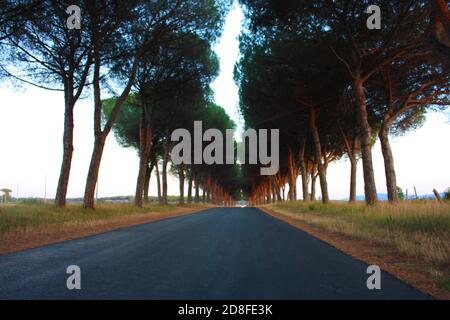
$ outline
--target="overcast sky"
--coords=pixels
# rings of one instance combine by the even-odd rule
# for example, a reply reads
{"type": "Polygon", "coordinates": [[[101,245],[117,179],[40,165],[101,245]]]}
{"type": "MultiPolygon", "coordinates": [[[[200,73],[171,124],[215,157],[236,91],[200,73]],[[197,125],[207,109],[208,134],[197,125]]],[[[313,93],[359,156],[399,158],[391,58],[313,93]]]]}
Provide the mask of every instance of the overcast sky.
{"type": "MultiPolygon", "coordinates": [[[[13,195],[23,197],[44,197],[46,184],[46,195],[49,199],[54,197],[58,179],[62,152],[63,114],[63,94],[30,87],[16,88],[3,84],[0,91],[0,187],[13,189],[13,195]]],[[[392,144],[396,165],[398,185],[409,190],[416,186],[419,194],[428,194],[436,187],[440,192],[450,186],[450,148],[447,141],[450,136],[450,125],[448,119],[444,114],[430,113],[427,121],[422,128],[403,137],[394,138],[392,144]]],[[[233,67],[239,55],[238,37],[243,14],[238,6],[228,15],[223,36],[216,46],[216,50],[221,62],[221,73],[213,85],[216,102],[224,108],[236,123],[242,125],[237,111],[238,97],[238,89],[233,80],[233,67]]],[[[138,159],[135,151],[122,148],[116,142],[113,134],[110,134],[105,147],[99,180],[99,196],[129,195],[134,194],[138,165],[138,159]]],[[[75,120],[74,155],[68,193],[68,197],[82,197],[93,144],[93,106],[90,98],[79,102],[75,108],[75,120]]],[[[349,180],[349,161],[342,160],[330,165],[328,179],[331,198],[339,200],[348,196],[349,180]]],[[[379,143],[373,150],[376,179],[379,192],[385,192],[384,168],[379,143]]],[[[178,188],[177,181],[172,178],[169,182],[169,194],[177,194],[178,188]]],[[[362,171],[360,162],[358,177],[358,194],[363,194],[362,171]]],[[[156,187],[154,182],[151,186],[151,194],[156,196],[156,187]]]]}

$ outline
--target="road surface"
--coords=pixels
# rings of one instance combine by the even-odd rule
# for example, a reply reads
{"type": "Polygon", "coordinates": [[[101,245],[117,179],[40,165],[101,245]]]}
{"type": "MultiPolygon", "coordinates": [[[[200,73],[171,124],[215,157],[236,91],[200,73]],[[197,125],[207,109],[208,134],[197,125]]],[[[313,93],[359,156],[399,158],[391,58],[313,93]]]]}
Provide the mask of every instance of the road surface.
{"type": "Polygon", "coordinates": [[[47,246],[17,253],[0,256],[0,299],[425,299],[430,298],[385,272],[381,276],[382,290],[367,290],[367,264],[352,258],[306,233],[267,215],[255,208],[215,208],[204,212],[117,230],[94,236],[47,246]],[[66,270],[69,265],[78,265],[81,270],[81,290],[68,290],[66,284],[67,277],[66,270]]]}

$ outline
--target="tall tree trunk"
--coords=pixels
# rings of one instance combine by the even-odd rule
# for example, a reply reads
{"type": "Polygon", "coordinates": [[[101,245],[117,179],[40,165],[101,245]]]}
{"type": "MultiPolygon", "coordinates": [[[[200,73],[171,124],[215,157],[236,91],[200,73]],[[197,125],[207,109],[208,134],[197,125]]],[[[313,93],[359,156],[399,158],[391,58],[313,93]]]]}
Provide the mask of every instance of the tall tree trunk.
{"type": "Polygon", "coordinates": [[[143,118],[140,130],[140,158],[138,175],[136,184],[135,199],[135,206],[142,207],[143,203],[143,193],[145,186],[145,175],[148,168],[148,161],[152,145],[153,133],[152,128],[147,126],[145,115],[143,118]]]}
{"type": "Polygon", "coordinates": [[[149,193],[150,185],[151,175],[153,171],[153,164],[149,164],[147,167],[145,178],[144,193],[144,202],[148,203],[149,201],[149,193]]]}
{"type": "MultiPolygon", "coordinates": [[[[443,26],[442,27],[438,26],[435,26],[435,32],[436,32],[441,28],[445,30],[447,40],[449,40],[450,38],[450,12],[448,8],[448,5],[446,0],[431,0],[434,11],[436,17],[435,20],[435,24],[441,23],[439,24],[443,26]]],[[[444,44],[445,41],[441,40],[442,36],[437,34],[437,38],[444,44]]]]}
{"type": "Polygon", "coordinates": [[[73,145],[74,117],[73,112],[74,108],[74,104],[71,97],[71,92],[67,92],[65,95],[65,109],[64,122],[63,145],[63,157],[61,165],[60,174],[56,193],[55,204],[58,207],[65,207],[71,166],[74,147],[73,149],[73,145]]]}
{"type": "Polygon", "coordinates": [[[167,174],[169,155],[169,149],[168,142],[167,139],[164,143],[163,150],[163,155],[162,176],[162,200],[163,204],[168,204],[168,187],[167,174]]]}
{"type": "Polygon", "coordinates": [[[192,195],[193,183],[193,179],[192,168],[191,170],[191,174],[189,175],[188,182],[188,203],[191,204],[192,202],[192,195]]]}
{"type": "Polygon", "coordinates": [[[311,201],[316,201],[316,181],[317,177],[316,170],[316,165],[314,165],[312,169],[310,175],[311,173],[311,201]]]}
{"type": "MultiPolygon", "coordinates": [[[[277,186],[274,180],[271,179],[272,189],[272,202],[275,203],[278,201],[279,201],[277,195],[279,191],[277,186]]],[[[281,195],[280,196],[281,198],[281,195]]]]}
{"type": "Polygon", "coordinates": [[[199,203],[200,201],[200,188],[199,183],[196,179],[195,184],[195,203],[199,203]]]}
{"type": "Polygon", "coordinates": [[[398,203],[399,201],[397,190],[396,176],[393,155],[389,139],[389,125],[384,122],[379,132],[379,136],[384,162],[386,179],[386,183],[387,189],[389,202],[394,203],[398,203]]]}
{"type": "Polygon", "coordinates": [[[357,161],[355,157],[349,157],[350,161],[351,168],[350,177],[350,187],[349,198],[349,202],[352,203],[356,202],[356,190],[357,170],[357,161]]]}
{"type": "Polygon", "coordinates": [[[316,121],[317,121],[317,116],[315,108],[311,107],[310,110],[310,126],[313,138],[314,143],[315,155],[319,176],[322,195],[322,203],[328,203],[329,201],[328,188],[326,174],[326,170],[322,160],[322,151],[318,129],[316,121]]]}
{"type": "Polygon", "coordinates": [[[293,201],[295,200],[294,195],[295,197],[294,186],[294,179],[291,174],[290,176],[289,174],[289,188],[288,197],[289,201],[293,201]]]}
{"type": "Polygon", "coordinates": [[[302,192],[303,202],[306,202],[310,200],[309,198],[308,183],[307,163],[305,158],[306,144],[306,137],[303,141],[302,146],[300,152],[300,163],[301,161],[300,168],[301,172],[302,188],[302,192]]]}
{"type": "Polygon", "coordinates": [[[295,168],[295,162],[294,155],[291,149],[289,149],[288,158],[288,175],[289,173],[288,180],[289,188],[288,197],[289,201],[294,201],[296,200],[295,183],[296,185],[295,168]]]}
{"type": "Polygon", "coordinates": [[[372,158],[372,131],[368,121],[368,116],[366,106],[366,99],[362,80],[357,77],[354,82],[354,90],[358,107],[358,118],[361,131],[361,149],[363,164],[365,198],[367,205],[375,205],[378,201],[372,158]]]}
{"type": "Polygon", "coordinates": [[[297,174],[295,174],[294,177],[294,184],[293,182],[294,190],[294,201],[298,200],[297,199],[297,174]]]}
{"type": "Polygon", "coordinates": [[[280,188],[276,181],[271,182],[273,183],[273,187],[276,198],[275,199],[276,201],[280,201],[280,202],[282,201],[281,192],[280,188]]]}
{"type": "Polygon", "coordinates": [[[179,166],[179,182],[180,200],[180,204],[183,205],[184,203],[184,191],[185,179],[184,166],[185,165],[181,164],[179,166]]]}
{"type": "MultiPolygon", "coordinates": [[[[131,69],[126,85],[122,92],[116,100],[111,112],[105,122],[102,131],[102,113],[101,84],[101,76],[100,71],[102,63],[100,56],[100,31],[98,27],[96,10],[95,6],[88,6],[88,10],[93,18],[92,28],[93,44],[93,61],[94,67],[93,78],[94,108],[94,135],[95,133],[94,147],[88,174],[85,190],[84,199],[84,208],[89,209],[94,209],[95,187],[97,183],[99,170],[105,143],[106,139],[112,128],[123,104],[124,104],[130,92],[135,80],[137,70],[140,64],[140,60],[142,55],[141,49],[138,49],[135,53],[131,69]]],[[[92,4],[92,2],[87,3],[92,4]]]]}
{"type": "Polygon", "coordinates": [[[156,157],[154,161],[154,166],[156,170],[155,173],[157,181],[157,193],[158,203],[161,204],[163,203],[162,198],[161,182],[161,178],[158,161],[156,157]]]}
{"type": "Polygon", "coordinates": [[[309,199],[308,182],[308,176],[306,168],[302,164],[301,171],[302,190],[302,194],[303,202],[307,202],[311,199],[309,199]]]}
{"type": "Polygon", "coordinates": [[[273,195],[272,189],[272,185],[270,180],[267,181],[266,194],[266,198],[268,203],[272,203],[272,193],[273,195]]]}
{"type": "Polygon", "coordinates": [[[106,135],[98,134],[95,138],[93,151],[89,168],[86,184],[84,198],[84,209],[94,209],[95,190],[98,179],[99,170],[104,148],[106,137],[106,135]]]}
{"type": "Polygon", "coordinates": [[[343,130],[341,126],[339,126],[346,148],[348,157],[350,162],[350,180],[349,199],[349,203],[353,203],[356,202],[356,189],[357,169],[357,164],[356,151],[358,143],[358,137],[355,135],[353,136],[351,144],[347,136],[343,130]]]}

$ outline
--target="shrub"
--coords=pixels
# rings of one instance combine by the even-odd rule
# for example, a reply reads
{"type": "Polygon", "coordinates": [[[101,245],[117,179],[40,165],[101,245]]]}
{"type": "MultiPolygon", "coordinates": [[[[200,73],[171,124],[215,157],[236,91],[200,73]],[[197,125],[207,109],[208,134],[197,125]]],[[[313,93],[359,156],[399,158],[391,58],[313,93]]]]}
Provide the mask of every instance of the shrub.
{"type": "Polygon", "coordinates": [[[399,199],[401,200],[405,200],[405,194],[403,192],[402,188],[398,186],[397,187],[396,191],[399,199]]]}
{"type": "Polygon", "coordinates": [[[23,204],[30,205],[39,205],[44,203],[42,199],[36,198],[27,198],[26,199],[22,199],[19,201],[23,204]]]}
{"type": "Polygon", "coordinates": [[[445,193],[444,191],[444,200],[446,201],[450,201],[450,189],[449,187],[445,193]]]}

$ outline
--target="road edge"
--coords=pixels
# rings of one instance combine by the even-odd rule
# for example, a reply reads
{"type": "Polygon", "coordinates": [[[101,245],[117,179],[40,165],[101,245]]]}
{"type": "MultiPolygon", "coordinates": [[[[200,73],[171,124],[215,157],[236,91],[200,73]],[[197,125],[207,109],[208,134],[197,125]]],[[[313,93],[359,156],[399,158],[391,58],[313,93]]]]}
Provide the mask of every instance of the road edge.
{"type": "MultiPolygon", "coordinates": [[[[374,245],[371,241],[346,238],[345,236],[312,226],[302,221],[275,210],[259,206],[257,208],[266,214],[274,218],[282,221],[296,228],[301,230],[333,247],[338,250],[354,258],[362,261],[370,265],[378,265],[381,269],[411,286],[422,293],[427,294],[436,299],[443,300],[450,300],[450,294],[444,290],[437,287],[427,278],[421,270],[412,271],[401,268],[401,263],[394,265],[389,262],[398,260],[398,255],[391,255],[375,256],[366,250],[374,245]]],[[[421,269],[420,265],[417,269],[421,269]]]]}

